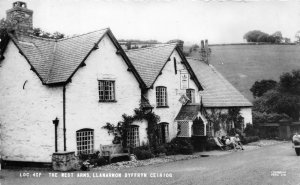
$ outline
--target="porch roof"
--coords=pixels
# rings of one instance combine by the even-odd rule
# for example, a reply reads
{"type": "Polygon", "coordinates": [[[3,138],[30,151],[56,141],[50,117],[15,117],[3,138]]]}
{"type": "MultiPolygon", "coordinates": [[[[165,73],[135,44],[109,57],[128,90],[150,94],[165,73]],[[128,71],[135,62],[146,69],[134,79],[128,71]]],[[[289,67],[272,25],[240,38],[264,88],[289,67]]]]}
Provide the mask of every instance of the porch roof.
{"type": "Polygon", "coordinates": [[[176,120],[191,120],[191,121],[195,120],[198,115],[198,114],[200,110],[200,104],[189,104],[182,106],[180,110],[175,119],[176,120]]]}

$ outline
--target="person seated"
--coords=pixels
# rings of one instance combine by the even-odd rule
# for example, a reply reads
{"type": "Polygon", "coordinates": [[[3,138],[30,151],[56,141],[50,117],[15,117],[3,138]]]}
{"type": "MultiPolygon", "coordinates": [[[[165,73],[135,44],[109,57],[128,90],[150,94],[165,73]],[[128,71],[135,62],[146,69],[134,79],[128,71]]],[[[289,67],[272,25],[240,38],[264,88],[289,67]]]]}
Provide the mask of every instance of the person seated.
{"type": "Polygon", "coordinates": [[[238,148],[244,150],[243,146],[239,137],[239,134],[236,134],[234,138],[234,142],[236,143],[237,147],[238,148]]]}
{"type": "Polygon", "coordinates": [[[300,145],[300,134],[299,136],[297,132],[296,131],[292,139],[292,140],[294,144],[295,145],[300,145]]]}
{"type": "Polygon", "coordinates": [[[225,142],[226,145],[234,149],[235,150],[236,150],[236,146],[237,146],[235,142],[230,139],[231,138],[227,136],[225,142]]]}
{"type": "Polygon", "coordinates": [[[220,140],[223,145],[226,145],[226,137],[224,136],[222,136],[220,140]]]}

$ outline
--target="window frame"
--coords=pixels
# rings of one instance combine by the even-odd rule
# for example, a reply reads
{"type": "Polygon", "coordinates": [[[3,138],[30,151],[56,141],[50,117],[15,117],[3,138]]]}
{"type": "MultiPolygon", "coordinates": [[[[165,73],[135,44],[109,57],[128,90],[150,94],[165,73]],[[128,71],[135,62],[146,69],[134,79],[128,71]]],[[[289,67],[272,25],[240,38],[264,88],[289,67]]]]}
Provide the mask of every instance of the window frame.
{"type": "Polygon", "coordinates": [[[168,102],[167,87],[163,86],[157,86],[156,89],[156,107],[159,108],[168,108],[169,106],[168,107],[168,102]],[[162,96],[163,94],[161,93],[164,93],[164,97],[162,96]],[[164,89],[164,92],[161,91],[164,89]]]}
{"type": "Polygon", "coordinates": [[[98,80],[98,90],[99,102],[116,102],[116,97],[115,84],[115,80],[98,80]],[[112,87],[109,87],[110,89],[109,88],[108,90],[108,85],[104,83],[112,83],[112,87]],[[112,98],[113,99],[109,99],[105,97],[107,96],[111,96],[112,98]],[[101,90],[100,87],[101,89],[101,83],[103,83],[102,85],[104,89],[101,90]],[[108,95],[105,94],[107,93],[108,95]],[[103,100],[102,98],[103,96],[103,100]]]}
{"type": "Polygon", "coordinates": [[[126,140],[127,147],[131,147],[135,148],[140,146],[139,126],[135,125],[130,125],[130,126],[127,131],[127,142],[126,140]],[[132,140],[133,138],[133,142],[132,140]]]}
{"type": "Polygon", "coordinates": [[[189,102],[191,103],[195,103],[195,89],[189,88],[187,89],[186,90],[186,96],[190,99],[189,102]],[[189,96],[190,94],[191,96],[192,97],[189,96]]]}
{"type": "Polygon", "coordinates": [[[86,128],[75,131],[77,132],[76,133],[76,141],[77,153],[80,154],[90,154],[94,153],[94,129],[86,128]],[[81,137],[81,141],[80,139],[81,137]]]}
{"type": "Polygon", "coordinates": [[[213,131],[213,123],[211,122],[207,122],[206,127],[206,136],[214,136],[213,131]]]}
{"type": "Polygon", "coordinates": [[[159,132],[159,139],[158,137],[159,141],[157,141],[161,144],[167,144],[165,143],[169,142],[169,123],[165,122],[161,122],[163,123],[159,123],[158,126],[159,130],[158,128],[159,132]]]}

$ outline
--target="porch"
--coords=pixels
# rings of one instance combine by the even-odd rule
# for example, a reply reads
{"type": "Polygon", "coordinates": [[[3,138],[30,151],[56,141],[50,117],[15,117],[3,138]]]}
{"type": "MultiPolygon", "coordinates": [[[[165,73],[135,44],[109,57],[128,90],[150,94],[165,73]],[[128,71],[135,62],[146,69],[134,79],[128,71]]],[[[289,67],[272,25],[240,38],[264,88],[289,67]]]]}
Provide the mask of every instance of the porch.
{"type": "Polygon", "coordinates": [[[207,136],[210,136],[210,130],[211,130],[208,125],[208,122],[205,117],[201,114],[200,109],[200,105],[196,104],[194,105],[186,105],[182,106],[182,107],[175,119],[175,121],[177,124],[177,137],[188,137],[192,139],[192,143],[196,151],[204,151],[206,146],[207,138],[207,136]]]}

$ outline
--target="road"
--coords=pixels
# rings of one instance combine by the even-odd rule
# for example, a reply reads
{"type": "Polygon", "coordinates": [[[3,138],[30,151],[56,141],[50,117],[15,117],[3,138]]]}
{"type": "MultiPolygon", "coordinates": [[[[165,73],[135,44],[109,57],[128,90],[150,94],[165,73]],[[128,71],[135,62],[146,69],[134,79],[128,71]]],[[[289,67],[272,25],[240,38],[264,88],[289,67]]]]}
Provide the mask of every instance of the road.
{"type": "MultiPolygon", "coordinates": [[[[32,177],[33,171],[29,171],[31,178],[20,177],[20,172],[23,173],[25,171],[13,171],[5,170],[1,171],[3,177],[1,185],[36,184],[56,184],[69,185],[83,184],[87,185],[92,184],[132,184],[136,185],[149,184],[170,184],[187,185],[191,184],[212,185],[222,184],[239,185],[265,185],[269,184],[288,185],[300,185],[300,157],[296,156],[294,151],[291,147],[291,143],[284,143],[247,151],[240,151],[221,156],[206,157],[163,164],[153,165],[128,169],[119,170],[111,173],[119,173],[123,176],[120,178],[115,178],[95,177],[103,172],[89,172],[90,177],[68,177],[62,178],[60,172],[57,178],[49,178],[48,172],[44,171],[41,177],[32,177]],[[132,175],[135,173],[146,173],[147,177],[124,177],[126,173],[132,175]],[[157,173],[162,173],[165,175],[172,175],[172,177],[153,177],[157,173]]],[[[74,176],[79,174],[75,171],[74,176]]],[[[109,172],[105,171],[106,175],[109,172]]]]}

